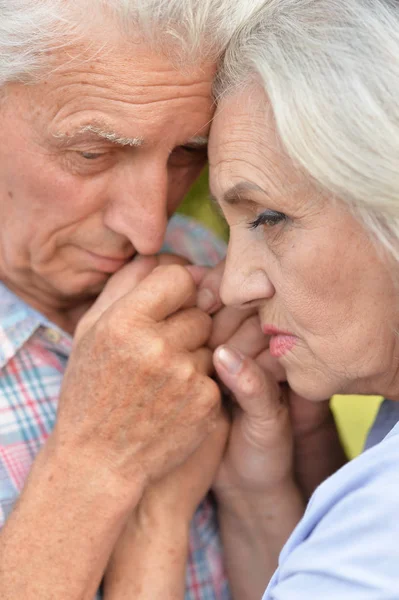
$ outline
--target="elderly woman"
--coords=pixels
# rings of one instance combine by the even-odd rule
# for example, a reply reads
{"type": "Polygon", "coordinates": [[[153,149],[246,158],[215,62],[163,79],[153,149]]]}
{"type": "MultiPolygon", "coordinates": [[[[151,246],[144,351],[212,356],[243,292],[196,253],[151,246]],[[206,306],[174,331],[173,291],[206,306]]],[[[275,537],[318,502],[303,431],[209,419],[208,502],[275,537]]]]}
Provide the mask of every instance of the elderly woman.
{"type": "MultiPolygon", "coordinates": [[[[230,447],[215,485],[220,504],[229,503],[231,521],[248,533],[242,563],[236,562],[236,577],[249,552],[267,581],[275,569],[288,524],[298,523],[280,554],[279,565],[265,592],[264,600],[350,599],[368,600],[399,598],[399,470],[399,403],[399,288],[399,174],[399,3],[390,0],[269,0],[231,42],[219,80],[220,103],[212,128],[210,144],[211,188],[230,226],[230,243],[219,295],[225,304],[243,308],[257,307],[261,330],[270,338],[269,374],[263,375],[253,362],[229,346],[218,348],[214,358],[220,377],[237,395],[241,423],[250,421],[258,436],[258,446],[242,443],[242,455],[252,456],[252,470],[227,470],[230,447]],[[306,510],[295,476],[290,451],[292,436],[276,380],[284,377],[288,385],[282,395],[294,408],[300,395],[316,404],[335,394],[379,394],[391,398],[384,405],[372,437],[376,444],[323,483],[314,494],[306,510]],[[267,469],[256,469],[268,457],[272,459],[267,469]]],[[[244,598],[260,597],[260,585],[254,576],[253,592],[244,598]]],[[[202,285],[216,293],[215,273],[202,285]]],[[[232,430],[240,435],[237,421],[232,430]]]]}

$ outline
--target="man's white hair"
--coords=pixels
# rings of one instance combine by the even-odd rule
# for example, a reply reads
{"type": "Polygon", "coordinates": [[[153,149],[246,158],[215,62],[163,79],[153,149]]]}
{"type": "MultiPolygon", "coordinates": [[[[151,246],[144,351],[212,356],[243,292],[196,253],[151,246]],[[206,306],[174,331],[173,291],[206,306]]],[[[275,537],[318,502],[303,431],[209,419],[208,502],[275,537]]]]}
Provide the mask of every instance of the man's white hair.
{"type": "Polygon", "coordinates": [[[291,158],[323,189],[347,202],[388,249],[399,259],[399,0],[264,0],[262,5],[234,36],[225,56],[225,63],[217,84],[217,94],[223,94],[248,84],[254,78],[261,81],[272,107],[280,137],[291,158]]]}
{"type": "MultiPolygon", "coordinates": [[[[215,59],[220,56],[232,34],[260,4],[260,0],[92,0],[88,2],[84,0],[0,0],[0,86],[12,81],[31,82],[48,67],[54,50],[86,39],[90,34],[90,27],[104,19],[119,29],[122,35],[143,36],[149,44],[161,51],[172,45],[178,50],[178,60],[183,64],[200,58],[204,60],[215,59]]],[[[107,46],[107,31],[104,35],[104,46],[107,46]]]]}

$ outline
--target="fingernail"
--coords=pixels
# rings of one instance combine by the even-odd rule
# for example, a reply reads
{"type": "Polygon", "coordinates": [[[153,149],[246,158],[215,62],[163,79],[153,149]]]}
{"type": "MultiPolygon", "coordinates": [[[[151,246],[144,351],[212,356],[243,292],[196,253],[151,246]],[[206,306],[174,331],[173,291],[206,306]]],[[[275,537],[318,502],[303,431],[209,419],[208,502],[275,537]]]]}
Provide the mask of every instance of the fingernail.
{"type": "Polygon", "coordinates": [[[213,292],[210,289],[207,288],[200,290],[197,296],[197,305],[201,310],[205,312],[209,312],[213,307],[216,303],[217,300],[213,292]]]}
{"type": "Polygon", "coordinates": [[[217,350],[217,359],[222,365],[226,370],[232,374],[237,374],[240,370],[242,366],[243,362],[243,357],[237,351],[227,347],[223,346],[217,350]]]}

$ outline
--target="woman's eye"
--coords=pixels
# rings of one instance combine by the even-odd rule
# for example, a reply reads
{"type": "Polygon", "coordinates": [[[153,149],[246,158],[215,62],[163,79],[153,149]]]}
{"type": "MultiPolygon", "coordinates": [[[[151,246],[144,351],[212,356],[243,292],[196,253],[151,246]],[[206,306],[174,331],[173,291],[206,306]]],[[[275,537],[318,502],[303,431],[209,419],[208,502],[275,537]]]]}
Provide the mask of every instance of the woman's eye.
{"type": "Polygon", "coordinates": [[[103,156],[103,154],[102,153],[86,152],[79,152],[79,155],[83,158],[87,160],[94,160],[99,158],[103,156]]]}
{"type": "Polygon", "coordinates": [[[276,225],[281,222],[286,220],[287,218],[285,214],[280,212],[276,211],[267,210],[260,214],[255,220],[251,221],[248,225],[251,230],[255,230],[257,228],[262,225],[271,227],[276,225]]]}

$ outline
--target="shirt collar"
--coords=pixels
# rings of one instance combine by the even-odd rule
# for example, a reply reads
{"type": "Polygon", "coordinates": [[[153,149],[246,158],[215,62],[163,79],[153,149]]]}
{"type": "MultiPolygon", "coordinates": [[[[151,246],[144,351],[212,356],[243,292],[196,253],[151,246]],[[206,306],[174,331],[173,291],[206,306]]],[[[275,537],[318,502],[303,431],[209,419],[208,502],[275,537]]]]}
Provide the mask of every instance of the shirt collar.
{"type": "Polygon", "coordinates": [[[35,332],[42,328],[59,332],[60,338],[68,338],[68,343],[71,338],[62,330],[43,315],[30,306],[12,292],[0,281],[0,368],[4,367],[7,362],[15,356],[18,351],[35,332]]]}

